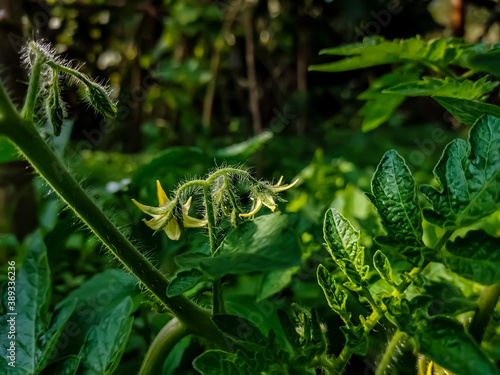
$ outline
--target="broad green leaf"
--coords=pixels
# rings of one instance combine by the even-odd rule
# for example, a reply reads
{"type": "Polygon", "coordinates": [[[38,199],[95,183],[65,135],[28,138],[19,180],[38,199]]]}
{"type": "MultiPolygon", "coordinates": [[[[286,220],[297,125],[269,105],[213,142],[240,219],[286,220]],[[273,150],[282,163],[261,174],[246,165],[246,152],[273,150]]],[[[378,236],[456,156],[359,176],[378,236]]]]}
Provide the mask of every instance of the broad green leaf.
{"type": "Polygon", "coordinates": [[[464,124],[470,126],[477,122],[479,118],[485,114],[487,114],[500,117],[500,107],[492,104],[486,103],[476,100],[461,99],[438,96],[433,96],[434,99],[448,111],[458,120],[464,124]]]}
{"type": "Polygon", "coordinates": [[[133,298],[134,306],[134,311],[138,308],[144,296],[135,278],[129,273],[123,270],[115,269],[109,269],[101,273],[98,273],[68,295],[61,303],[71,300],[76,300],[76,308],[69,321],[69,323],[63,332],[59,341],[56,346],[55,351],[58,359],[70,355],[78,355],[87,337],[89,331],[94,327],[98,328],[102,321],[110,314],[125,300],[129,298],[133,298]]]}
{"type": "Polygon", "coordinates": [[[439,226],[449,229],[454,229],[469,225],[495,211],[500,191],[500,119],[490,115],[485,115],[470,130],[468,142],[457,139],[448,144],[434,170],[434,175],[440,186],[440,191],[426,185],[422,186],[422,191],[433,205],[433,209],[425,209],[424,214],[427,220],[439,226]]]}
{"type": "Polygon", "coordinates": [[[262,334],[255,324],[244,318],[238,316],[222,314],[212,316],[212,320],[219,330],[229,337],[236,341],[241,341],[260,344],[264,343],[266,341],[266,337],[262,334]]]}
{"type": "MultiPolygon", "coordinates": [[[[444,280],[435,281],[431,280],[426,280],[424,286],[424,294],[429,296],[431,302],[428,311],[431,316],[440,314],[441,315],[456,315],[464,312],[476,310],[477,305],[477,295],[467,297],[459,286],[444,280]]],[[[420,303],[418,307],[422,306],[420,303]]],[[[411,302],[413,303],[413,298],[411,302]]]]}
{"type": "Polygon", "coordinates": [[[411,333],[417,344],[417,350],[444,368],[457,374],[464,375],[474,375],[478,374],[493,375],[498,375],[500,372],[470,335],[466,333],[462,324],[452,319],[440,316],[437,316],[431,319],[420,321],[415,330],[411,333]]]}
{"type": "Polygon", "coordinates": [[[325,216],[324,227],[324,236],[328,250],[339,267],[346,275],[355,286],[360,287],[366,284],[365,279],[368,273],[368,266],[364,264],[364,247],[360,245],[360,232],[355,230],[349,221],[334,208],[328,210],[325,216]]]}
{"type": "Polygon", "coordinates": [[[132,326],[133,321],[133,317],[130,316],[134,308],[133,303],[131,298],[127,298],[112,310],[98,325],[91,328],[88,333],[84,344],[80,352],[80,356],[82,360],[81,367],[86,375],[97,375],[112,374],[118,365],[120,359],[125,349],[132,326]]]}
{"type": "MultiPolygon", "coordinates": [[[[74,308],[74,303],[68,303],[58,309],[54,314],[52,325],[50,325],[50,316],[48,312],[51,288],[50,274],[45,245],[39,230],[26,239],[26,249],[27,257],[22,266],[16,273],[16,302],[15,309],[11,310],[8,305],[7,294],[2,295],[6,314],[0,316],[0,333],[1,337],[7,337],[9,328],[8,320],[15,316],[17,333],[16,338],[16,371],[20,374],[30,374],[40,372],[45,365],[53,350],[56,341],[74,308]],[[8,315],[9,311],[18,315],[8,315]]],[[[4,359],[0,363],[0,369],[7,370],[7,359],[10,340],[0,340],[0,357],[4,359]]]]}
{"type": "Polygon", "coordinates": [[[215,157],[224,159],[231,158],[237,158],[242,160],[246,160],[249,157],[262,146],[270,140],[271,140],[273,136],[272,132],[268,131],[261,132],[262,133],[243,142],[234,144],[225,148],[217,150],[215,153],[215,157]]]}
{"type": "Polygon", "coordinates": [[[80,362],[80,357],[74,355],[70,355],[62,359],[51,364],[44,369],[41,373],[41,375],[75,375],[78,369],[80,362]]]}
{"type": "Polygon", "coordinates": [[[318,283],[323,290],[327,301],[332,310],[336,312],[344,321],[346,325],[351,326],[351,313],[347,311],[346,302],[347,304],[347,293],[341,289],[327,269],[323,265],[319,264],[317,271],[317,275],[318,283]]]}
{"type": "Polygon", "coordinates": [[[408,96],[429,96],[446,97],[473,100],[480,100],[497,86],[499,82],[489,82],[487,76],[476,81],[466,80],[458,80],[448,77],[444,78],[424,77],[422,80],[400,83],[382,91],[386,94],[398,94],[408,96]]]}
{"type": "Polygon", "coordinates": [[[374,255],[373,260],[374,266],[377,271],[380,275],[382,279],[386,280],[389,284],[394,285],[396,284],[393,276],[392,267],[389,260],[385,254],[381,250],[377,250],[374,255]]]}
{"type": "Polygon", "coordinates": [[[418,201],[414,179],[403,158],[394,150],[387,151],[378,166],[371,183],[372,193],[367,195],[377,209],[381,217],[383,225],[387,232],[387,236],[376,239],[379,243],[397,248],[403,254],[407,256],[409,261],[416,263],[419,258],[419,249],[424,246],[422,240],[422,221],[421,210],[418,201]]]}
{"type": "Polygon", "coordinates": [[[170,282],[167,288],[166,292],[168,297],[174,297],[182,294],[187,291],[191,289],[204,279],[204,276],[202,272],[196,269],[191,269],[191,270],[179,272],[170,282]]]}
{"type": "Polygon", "coordinates": [[[443,260],[447,267],[461,276],[484,285],[488,285],[495,284],[500,282],[500,239],[492,237],[483,231],[469,231],[464,238],[458,238],[453,242],[446,243],[446,252],[443,260]]]}
{"type": "Polygon", "coordinates": [[[203,271],[216,279],[228,274],[235,274],[255,272],[263,272],[293,267],[299,265],[301,261],[301,252],[296,234],[293,228],[294,223],[291,215],[277,213],[262,216],[244,223],[227,235],[219,249],[217,256],[200,260],[199,265],[203,271]]]}
{"type": "Polygon", "coordinates": [[[258,292],[257,296],[257,300],[260,301],[264,300],[270,297],[284,289],[291,281],[293,276],[299,269],[299,267],[291,267],[293,268],[283,269],[271,271],[263,275],[260,283],[258,292]]]}

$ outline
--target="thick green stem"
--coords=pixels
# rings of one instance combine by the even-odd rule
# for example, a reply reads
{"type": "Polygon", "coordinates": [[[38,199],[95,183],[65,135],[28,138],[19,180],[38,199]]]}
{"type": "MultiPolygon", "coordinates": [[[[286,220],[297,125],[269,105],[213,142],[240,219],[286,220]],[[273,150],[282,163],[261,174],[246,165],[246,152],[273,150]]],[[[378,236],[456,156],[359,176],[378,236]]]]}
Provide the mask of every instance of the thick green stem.
{"type": "Polygon", "coordinates": [[[8,113],[9,106],[4,106],[4,90],[0,88],[0,100],[1,110],[4,114],[0,120],[0,132],[8,136],[40,174],[75,213],[92,231],[100,240],[122,263],[133,274],[192,331],[223,346],[224,340],[220,333],[211,321],[209,312],[199,307],[188,299],[181,296],[169,298],[165,295],[168,282],[164,275],[146,259],[104,214],[71,175],[51,149],[38,133],[31,121],[24,120],[17,114],[8,113]]]}
{"type": "MultiPolygon", "coordinates": [[[[213,205],[212,203],[211,186],[209,183],[210,177],[203,189],[206,208],[206,213],[207,217],[210,245],[211,255],[215,256],[219,243],[218,245],[216,230],[216,219],[214,215],[213,205]]],[[[225,311],[223,298],[222,293],[222,284],[220,279],[213,281],[213,314],[223,314],[225,311]]]]}
{"type": "Polygon", "coordinates": [[[398,345],[405,339],[405,333],[404,333],[398,329],[394,334],[387,346],[383,356],[377,368],[375,375],[381,375],[385,374],[389,366],[391,361],[393,358],[398,345]]]}
{"type": "Polygon", "coordinates": [[[168,354],[180,340],[189,334],[187,326],[180,322],[177,318],[172,318],[162,329],[155,338],[148,350],[142,364],[139,375],[156,375],[161,373],[162,366],[168,354]]]}
{"type": "MultiPolygon", "coordinates": [[[[421,267],[414,267],[407,276],[398,286],[393,292],[392,295],[396,297],[403,293],[410,285],[415,278],[426,268],[429,262],[425,262],[421,267]]],[[[332,364],[337,374],[342,374],[346,365],[353,354],[352,350],[348,346],[344,346],[342,351],[332,364]]],[[[367,319],[365,325],[365,332],[370,332],[384,315],[385,311],[385,307],[380,307],[372,312],[372,313],[367,319]]],[[[438,242],[433,248],[437,253],[451,236],[453,234],[453,230],[447,230],[438,242]]]]}
{"type": "Polygon", "coordinates": [[[489,322],[492,314],[500,296],[500,284],[492,284],[494,285],[487,286],[482,290],[474,316],[469,328],[469,332],[474,338],[479,344],[482,340],[489,322]]]}

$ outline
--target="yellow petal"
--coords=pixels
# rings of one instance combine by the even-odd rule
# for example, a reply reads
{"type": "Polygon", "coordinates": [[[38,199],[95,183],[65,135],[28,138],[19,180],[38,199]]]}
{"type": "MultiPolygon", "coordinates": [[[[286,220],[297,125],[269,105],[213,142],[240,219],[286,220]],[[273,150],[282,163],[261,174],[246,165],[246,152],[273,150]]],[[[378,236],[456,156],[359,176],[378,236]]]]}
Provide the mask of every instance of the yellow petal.
{"type": "Polygon", "coordinates": [[[188,201],[185,203],[183,205],[182,210],[183,208],[183,212],[186,216],[188,213],[191,205],[192,199],[192,197],[189,197],[188,201]]]}
{"type": "Polygon", "coordinates": [[[165,218],[164,216],[159,215],[155,215],[152,219],[148,220],[144,219],[143,220],[147,226],[154,230],[158,230],[162,228],[164,224],[165,218]]]}
{"type": "Polygon", "coordinates": [[[153,207],[144,205],[138,202],[134,199],[132,199],[133,203],[142,211],[147,214],[151,216],[160,215],[162,210],[159,209],[159,207],[153,207]]]}
{"type": "Polygon", "coordinates": [[[276,211],[278,207],[276,203],[275,202],[274,197],[270,196],[266,196],[266,199],[261,202],[273,212],[275,212],[276,211]]]}
{"type": "Polygon", "coordinates": [[[183,223],[184,227],[191,228],[198,228],[207,225],[208,221],[209,220],[203,219],[198,219],[187,215],[183,215],[183,223]]]}
{"type": "Polygon", "coordinates": [[[299,179],[296,179],[295,181],[288,185],[281,186],[277,185],[271,188],[275,193],[278,193],[289,189],[296,185],[298,183],[299,179]]]}
{"type": "Polygon", "coordinates": [[[177,218],[173,217],[167,224],[164,228],[164,230],[169,238],[172,240],[179,240],[179,239],[181,235],[181,231],[177,221],[177,218]]]}
{"type": "Polygon", "coordinates": [[[257,199],[254,203],[252,208],[250,212],[245,214],[241,213],[238,215],[241,217],[250,217],[255,215],[259,210],[262,207],[263,203],[261,199],[257,199]]]}
{"type": "Polygon", "coordinates": [[[275,187],[279,187],[281,184],[283,180],[283,176],[281,176],[279,180],[275,186],[275,187]]]}
{"type": "Polygon", "coordinates": [[[161,206],[168,202],[169,200],[166,193],[165,192],[162,187],[159,180],[157,180],[157,194],[160,207],[161,206]]]}

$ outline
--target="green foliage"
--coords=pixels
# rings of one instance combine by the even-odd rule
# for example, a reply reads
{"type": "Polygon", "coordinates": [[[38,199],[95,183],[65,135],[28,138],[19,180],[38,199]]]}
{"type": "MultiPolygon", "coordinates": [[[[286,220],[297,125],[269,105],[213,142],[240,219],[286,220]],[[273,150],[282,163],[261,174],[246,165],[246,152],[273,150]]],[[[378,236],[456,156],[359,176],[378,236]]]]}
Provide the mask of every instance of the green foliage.
{"type": "Polygon", "coordinates": [[[448,229],[460,228],[471,224],[495,211],[495,206],[499,196],[500,175],[499,171],[500,165],[500,155],[498,151],[500,146],[500,119],[489,115],[481,118],[472,128],[467,142],[460,139],[455,140],[447,146],[434,170],[434,174],[440,185],[441,192],[427,185],[422,187],[422,191],[433,205],[433,209],[424,210],[425,218],[435,224],[448,229]]]}

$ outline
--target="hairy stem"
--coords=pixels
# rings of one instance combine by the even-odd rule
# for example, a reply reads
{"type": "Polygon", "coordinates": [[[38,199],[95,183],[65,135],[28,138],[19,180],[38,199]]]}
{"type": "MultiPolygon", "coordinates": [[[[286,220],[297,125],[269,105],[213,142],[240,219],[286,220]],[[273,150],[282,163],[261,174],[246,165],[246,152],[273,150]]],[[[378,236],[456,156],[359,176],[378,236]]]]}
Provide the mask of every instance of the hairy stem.
{"type": "Polygon", "coordinates": [[[479,298],[475,313],[469,328],[469,332],[474,338],[479,344],[482,340],[489,322],[492,314],[500,296],[500,284],[494,284],[484,287],[479,298]]]}
{"type": "Polygon", "coordinates": [[[175,315],[194,332],[223,346],[225,341],[215,326],[211,321],[209,312],[199,307],[188,299],[181,296],[169,298],[165,295],[168,282],[164,275],[144,257],[104,214],[70,174],[65,167],[37,131],[32,121],[24,120],[16,113],[8,112],[12,105],[5,105],[5,92],[0,83],[0,112],[4,114],[0,119],[0,132],[9,137],[12,142],[17,146],[27,159],[54,190],[76,214],[92,231],[111,253],[153,293],[175,315]]]}
{"type": "Polygon", "coordinates": [[[35,108],[36,98],[38,91],[40,79],[41,71],[43,63],[43,57],[36,55],[34,59],[32,72],[31,70],[26,99],[21,114],[21,116],[27,120],[31,121],[33,119],[35,108]]]}
{"type": "MultiPolygon", "coordinates": [[[[426,262],[420,267],[415,267],[409,272],[407,276],[398,286],[393,292],[393,296],[397,296],[401,294],[409,287],[412,282],[427,266],[430,262],[426,262]]],[[[338,374],[342,374],[346,365],[353,354],[352,350],[346,345],[333,363],[335,370],[338,374]]],[[[385,311],[385,307],[380,307],[372,312],[372,313],[367,319],[365,325],[365,332],[370,332],[384,315],[385,311]]],[[[437,253],[455,231],[452,230],[447,230],[438,242],[433,248],[437,253]]]]}
{"type": "Polygon", "coordinates": [[[156,375],[161,373],[162,366],[169,353],[180,340],[189,334],[189,331],[186,325],[185,325],[176,318],[173,318],[162,328],[150,346],[142,363],[139,373],[139,375],[156,375]]]}
{"type": "Polygon", "coordinates": [[[375,375],[384,375],[390,364],[390,363],[393,358],[398,345],[403,341],[404,341],[406,336],[404,332],[403,332],[398,329],[394,334],[387,346],[383,356],[376,370],[375,375]]]}
{"type": "MultiPolygon", "coordinates": [[[[207,217],[210,245],[211,255],[215,256],[219,244],[217,240],[216,228],[216,224],[213,207],[211,191],[211,185],[209,184],[207,178],[207,183],[204,187],[203,190],[206,208],[206,213],[207,217]]],[[[223,314],[225,310],[224,307],[224,303],[222,293],[222,284],[220,279],[213,281],[213,314],[223,314]]]]}

